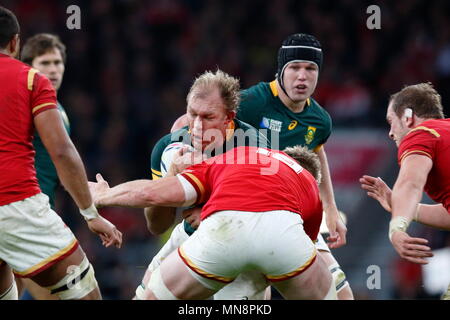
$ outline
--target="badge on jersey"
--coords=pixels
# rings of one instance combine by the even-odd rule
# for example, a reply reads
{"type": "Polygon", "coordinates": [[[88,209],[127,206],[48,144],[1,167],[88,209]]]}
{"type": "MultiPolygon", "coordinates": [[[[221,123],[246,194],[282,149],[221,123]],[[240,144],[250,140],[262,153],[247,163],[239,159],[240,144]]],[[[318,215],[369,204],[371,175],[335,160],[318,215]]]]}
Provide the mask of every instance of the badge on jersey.
{"type": "Polygon", "coordinates": [[[260,127],[265,129],[269,129],[277,132],[281,132],[282,122],[283,121],[280,121],[263,117],[260,123],[260,127]]]}
{"type": "Polygon", "coordinates": [[[316,130],[316,127],[308,126],[307,133],[305,136],[305,143],[309,145],[313,141],[316,130]]]}

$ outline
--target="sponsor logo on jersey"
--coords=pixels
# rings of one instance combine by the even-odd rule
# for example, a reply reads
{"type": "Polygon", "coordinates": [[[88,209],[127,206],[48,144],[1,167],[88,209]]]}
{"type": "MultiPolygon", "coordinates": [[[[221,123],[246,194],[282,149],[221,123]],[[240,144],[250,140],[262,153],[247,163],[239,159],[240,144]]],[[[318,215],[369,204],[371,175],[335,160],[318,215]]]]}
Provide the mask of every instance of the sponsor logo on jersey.
{"type": "Polygon", "coordinates": [[[316,130],[316,127],[308,126],[307,133],[305,136],[305,143],[309,145],[313,141],[316,130]]]}
{"type": "Polygon", "coordinates": [[[260,123],[260,127],[262,128],[269,129],[274,131],[281,132],[282,122],[283,121],[280,121],[263,117],[260,123]]]}
{"type": "Polygon", "coordinates": [[[298,123],[298,121],[296,120],[292,120],[288,127],[288,130],[292,130],[295,129],[298,123]]]}

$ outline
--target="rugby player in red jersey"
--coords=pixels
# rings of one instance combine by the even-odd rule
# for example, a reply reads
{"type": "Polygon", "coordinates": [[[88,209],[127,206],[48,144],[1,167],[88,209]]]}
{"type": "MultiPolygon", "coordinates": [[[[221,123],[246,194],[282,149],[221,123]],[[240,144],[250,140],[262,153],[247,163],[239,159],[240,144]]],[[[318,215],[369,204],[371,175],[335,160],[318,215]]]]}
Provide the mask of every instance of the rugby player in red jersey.
{"type": "Polygon", "coordinates": [[[34,129],[38,132],[54,163],[61,181],[80,209],[81,214],[86,218],[90,230],[98,234],[106,246],[121,245],[121,233],[109,222],[99,215],[92,201],[83,164],[73,144],[65,131],[56,103],[56,93],[50,81],[36,70],[14,58],[19,51],[19,24],[14,14],[9,10],[0,6],[0,190],[0,278],[0,299],[17,299],[17,290],[12,273],[19,277],[28,277],[41,286],[45,287],[62,299],[97,299],[101,297],[92,267],[73,234],[57,214],[50,207],[48,197],[41,192],[36,176],[32,141],[34,129]]]}
{"type": "MultiPolygon", "coordinates": [[[[115,206],[147,207],[152,205],[185,206],[202,203],[201,222],[196,232],[175,251],[169,255],[136,292],[138,299],[203,299],[209,297],[232,281],[243,271],[254,270],[261,272],[270,283],[287,299],[336,299],[336,289],[331,275],[321,255],[317,254],[313,241],[317,239],[323,210],[316,179],[320,179],[320,165],[318,156],[303,147],[296,147],[285,150],[292,158],[285,153],[264,148],[242,146],[189,167],[176,176],[153,180],[138,180],[124,183],[111,189],[99,174],[96,183],[89,183],[96,206],[115,206]]],[[[187,166],[180,160],[175,166],[187,166]]]]}
{"type": "Polygon", "coordinates": [[[398,162],[400,166],[400,171],[392,191],[381,179],[368,176],[364,176],[360,179],[363,189],[368,190],[368,195],[377,200],[388,211],[392,213],[392,217],[389,228],[389,237],[395,249],[402,258],[415,263],[427,264],[427,259],[433,255],[426,239],[410,237],[406,232],[409,224],[412,220],[438,228],[450,230],[450,119],[445,119],[440,96],[429,82],[408,86],[391,96],[387,112],[387,120],[390,125],[389,137],[394,140],[398,147],[398,162]],[[424,190],[437,204],[433,205],[419,204],[424,190]]]}

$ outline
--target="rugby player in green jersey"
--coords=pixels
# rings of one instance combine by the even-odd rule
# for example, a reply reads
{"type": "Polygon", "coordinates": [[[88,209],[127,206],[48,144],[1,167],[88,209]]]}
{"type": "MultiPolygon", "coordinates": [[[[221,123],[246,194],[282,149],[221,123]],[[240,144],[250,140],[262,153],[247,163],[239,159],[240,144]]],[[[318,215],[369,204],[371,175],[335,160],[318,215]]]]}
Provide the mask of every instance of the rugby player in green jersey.
{"type": "MultiPolygon", "coordinates": [[[[62,83],[65,68],[66,50],[65,46],[56,35],[42,33],[29,38],[25,43],[22,50],[21,57],[22,61],[30,65],[45,75],[51,82],[56,91],[58,91],[62,83]]],[[[36,131],[34,138],[33,144],[36,151],[35,160],[35,165],[39,184],[41,189],[49,198],[50,204],[53,210],[55,207],[55,192],[59,182],[55,166],[52,161],[39,136],[36,131]]],[[[58,110],[66,130],[70,135],[70,124],[66,113],[62,105],[58,101],[58,110]]]]}
{"type": "MultiPolygon", "coordinates": [[[[241,102],[237,114],[237,118],[259,128],[271,130],[272,134],[268,135],[273,149],[278,147],[281,151],[287,147],[298,145],[306,146],[317,153],[321,164],[322,181],[319,186],[326,219],[326,223],[329,231],[328,244],[330,248],[336,248],[345,245],[347,229],[340,216],[335,201],[328,163],[324,145],[331,134],[332,124],[330,116],[311,96],[314,92],[318,81],[319,72],[322,67],[323,55],[320,42],[313,35],[303,34],[294,34],[287,37],[283,42],[278,52],[278,67],[276,79],[269,83],[263,82],[242,91],[241,102]]],[[[321,250],[335,278],[339,299],[353,299],[353,295],[344,274],[320,235],[317,248],[321,250]]]]}
{"type": "MultiPolygon", "coordinates": [[[[66,51],[65,45],[61,42],[58,36],[52,34],[43,33],[35,35],[27,40],[24,45],[21,54],[21,60],[44,74],[51,82],[57,92],[61,86],[65,69],[66,51]]],[[[49,154],[37,132],[34,133],[33,145],[36,151],[35,158],[35,167],[39,185],[43,193],[49,197],[49,202],[52,209],[55,209],[55,193],[59,183],[57,172],[49,154]]],[[[29,279],[23,278],[21,282],[35,299],[44,300],[56,299],[56,296],[51,295],[48,290],[38,286],[29,279]]],[[[59,101],[57,107],[66,130],[70,135],[70,124],[66,113],[59,101]]]]}
{"type": "MultiPolygon", "coordinates": [[[[319,186],[324,209],[326,216],[326,222],[330,235],[328,239],[330,248],[335,248],[345,245],[347,229],[340,216],[335,201],[327,158],[324,146],[331,133],[332,123],[329,115],[311,96],[315,90],[317,84],[319,72],[322,66],[323,57],[321,45],[315,37],[307,34],[292,34],[284,40],[278,54],[278,67],[276,79],[269,83],[262,82],[241,92],[241,100],[237,114],[237,118],[250,124],[256,128],[271,130],[267,136],[270,141],[272,149],[283,149],[297,145],[305,146],[314,151],[318,154],[321,164],[322,181],[319,186]]],[[[353,299],[353,294],[343,272],[331,253],[323,238],[319,236],[317,247],[323,254],[335,279],[339,299],[353,299]]],[[[188,122],[185,114],[174,123],[172,131],[188,122]]]]}
{"type": "MultiPolygon", "coordinates": [[[[196,150],[201,150],[207,157],[220,154],[237,146],[251,146],[270,147],[267,138],[257,130],[244,122],[235,119],[236,109],[239,102],[239,81],[218,69],[216,72],[205,72],[195,80],[187,97],[187,103],[188,125],[165,136],[158,141],[152,151],[151,160],[152,179],[157,179],[163,176],[161,165],[161,160],[163,152],[168,145],[175,142],[181,142],[185,144],[192,144],[196,150]]],[[[179,247],[195,230],[198,225],[192,225],[184,220],[174,228],[169,239],[150,264],[143,281],[136,291],[137,299],[141,298],[152,272],[160,264],[162,260],[179,247]]],[[[261,274],[248,272],[240,276],[231,284],[222,290],[233,290],[226,297],[230,299],[263,298],[267,282],[261,274]]],[[[154,207],[144,209],[149,231],[154,234],[161,234],[170,228],[175,221],[176,209],[165,207],[154,207]]],[[[167,168],[167,176],[173,175],[171,168],[167,168]]]]}

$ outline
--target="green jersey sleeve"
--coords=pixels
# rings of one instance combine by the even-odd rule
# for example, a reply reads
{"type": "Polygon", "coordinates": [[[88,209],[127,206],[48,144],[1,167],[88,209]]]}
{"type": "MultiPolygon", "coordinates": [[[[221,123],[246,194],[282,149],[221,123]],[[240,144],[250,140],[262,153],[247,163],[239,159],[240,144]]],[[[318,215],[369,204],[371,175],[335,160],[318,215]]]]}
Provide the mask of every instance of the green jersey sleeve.
{"type": "Polygon", "coordinates": [[[160,139],[156,144],[153,149],[151,155],[151,175],[153,181],[162,177],[161,170],[161,159],[164,149],[171,143],[170,134],[168,134],[160,139]]]}

